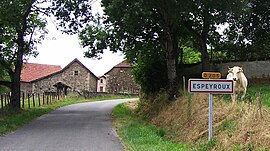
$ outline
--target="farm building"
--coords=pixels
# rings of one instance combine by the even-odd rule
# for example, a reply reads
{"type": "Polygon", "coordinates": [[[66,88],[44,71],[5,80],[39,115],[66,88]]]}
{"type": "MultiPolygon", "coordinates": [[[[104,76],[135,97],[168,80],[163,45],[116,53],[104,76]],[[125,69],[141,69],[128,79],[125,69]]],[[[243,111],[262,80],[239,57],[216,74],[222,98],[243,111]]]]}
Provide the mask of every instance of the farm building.
{"type": "Polygon", "coordinates": [[[124,61],[118,64],[99,78],[98,87],[98,92],[118,93],[134,94],[138,94],[139,92],[139,87],[135,82],[132,75],[131,71],[133,67],[132,65],[125,60],[124,61]]]}
{"type": "Polygon", "coordinates": [[[75,91],[79,93],[85,91],[92,92],[96,92],[97,88],[97,82],[98,78],[86,67],[77,59],[75,59],[62,69],[60,66],[53,65],[49,65],[30,63],[24,63],[21,76],[21,91],[31,93],[57,92],[66,94],[69,92],[75,91]]]}

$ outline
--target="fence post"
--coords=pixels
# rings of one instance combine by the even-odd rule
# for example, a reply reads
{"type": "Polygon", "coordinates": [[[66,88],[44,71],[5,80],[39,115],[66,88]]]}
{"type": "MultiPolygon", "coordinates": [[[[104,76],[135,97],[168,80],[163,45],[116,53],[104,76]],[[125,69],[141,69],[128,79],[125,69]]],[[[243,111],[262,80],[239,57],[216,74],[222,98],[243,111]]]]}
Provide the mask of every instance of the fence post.
{"type": "Polygon", "coordinates": [[[49,99],[48,95],[46,95],[47,101],[47,106],[49,103],[49,99]]]}
{"type": "Polygon", "coordinates": [[[7,97],[6,93],[4,97],[5,107],[7,106],[7,97]]]}
{"type": "Polygon", "coordinates": [[[25,94],[23,91],[22,96],[22,108],[24,108],[24,104],[25,94]]]}
{"type": "Polygon", "coordinates": [[[11,99],[10,95],[7,95],[7,100],[8,106],[10,103],[11,99]]]}
{"type": "Polygon", "coordinates": [[[28,98],[28,107],[30,110],[30,94],[29,93],[27,94],[28,98]]]}
{"type": "Polygon", "coordinates": [[[33,92],[32,96],[33,102],[33,107],[35,107],[35,101],[34,96],[35,96],[33,92]]]}
{"type": "Polygon", "coordinates": [[[1,110],[4,111],[4,105],[3,102],[4,104],[4,99],[2,94],[1,96],[1,110]]]}
{"type": "Polygon", "coordinates": [[[38,99],[39,107],[41,105],[40,100],[40,93],[38,93],[38,99]]]}
{"type": "Polygon", "coordinates": [[[258,110],[260,118],[262,118],[262,103],[261,96],[261,92],[257,92],[256,94],[258,102],[258,110]]]}
{"type": "Polygon", "coordinates": [[[45,104],[45,97],[44,93],[42,93],[43,105],[45,104]]]}
{"type": "Polygon", "coordinates": [[[52,94],[49,95],[50,104],[52,104],[52,94]]]}

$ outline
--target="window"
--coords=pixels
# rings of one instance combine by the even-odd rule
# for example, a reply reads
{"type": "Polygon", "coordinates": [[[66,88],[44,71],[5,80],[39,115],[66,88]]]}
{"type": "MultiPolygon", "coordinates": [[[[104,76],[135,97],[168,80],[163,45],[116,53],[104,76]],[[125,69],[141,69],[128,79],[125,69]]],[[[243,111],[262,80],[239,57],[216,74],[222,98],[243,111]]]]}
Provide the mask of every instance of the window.
{"type": "Polygon", "coordinates": [[[78,75],[78,71],[74,71],[74,75],[78,75]]]}
{"type": "Polygon", "coordinates": [[[100,79],[100,83],[103,83],[103,79],[100,79]]]}

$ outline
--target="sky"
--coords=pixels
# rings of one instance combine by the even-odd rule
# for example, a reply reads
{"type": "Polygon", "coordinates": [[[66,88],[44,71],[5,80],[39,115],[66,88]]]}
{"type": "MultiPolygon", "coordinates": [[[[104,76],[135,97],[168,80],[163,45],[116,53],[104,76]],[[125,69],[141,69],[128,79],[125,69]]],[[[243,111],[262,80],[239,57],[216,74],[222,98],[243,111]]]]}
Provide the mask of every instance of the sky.
{"type": "MultiPolygon", "coordinates": [[[[70,35],[64,34],[60,31],[57,30],[51,18],[47,18],[48,24],[47,28],[49,32],[46,36],[45,40],[42,41],[42,44],[37,45],[37,50],[39,54],[36,58],[32,57],[28,58],[28,62],[33,63],[46,64],[55,65],[59,65],[63,68],[76,58],[80,61],[92,72],[97,76],[101,76],[108,71],[113,67],[124,60],[124,56],[121,52],[115,53],[110,52],[109,50],[105,50],[102,55],[102,59],[98,60],[99,59],[84,58],[82,53],[88,49],[86,48],[82,48],[79,44],[78,35],[70,35]]],[[[100,11],[100,7],[97,3],[93,10],[96,11],[100,11]]]]}

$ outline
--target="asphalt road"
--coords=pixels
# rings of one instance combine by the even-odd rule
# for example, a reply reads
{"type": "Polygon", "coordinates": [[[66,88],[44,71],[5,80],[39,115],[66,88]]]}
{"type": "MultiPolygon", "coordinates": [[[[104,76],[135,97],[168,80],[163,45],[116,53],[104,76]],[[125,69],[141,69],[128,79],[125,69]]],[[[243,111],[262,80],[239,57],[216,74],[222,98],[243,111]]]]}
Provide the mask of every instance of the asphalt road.
{"type": "Polygon", "coordinates": [[[3,137],[0,137],[0,150],[3,151],[122,151],[123,147],[120,142],[112,126],[112,122],[111,113],[114,106],[120,103],[135,100],[133,99],[120,99],[122,100],[106,101],[75,104],[60,108],[48,114],[42,116],[21,128],[3,137]]]}

